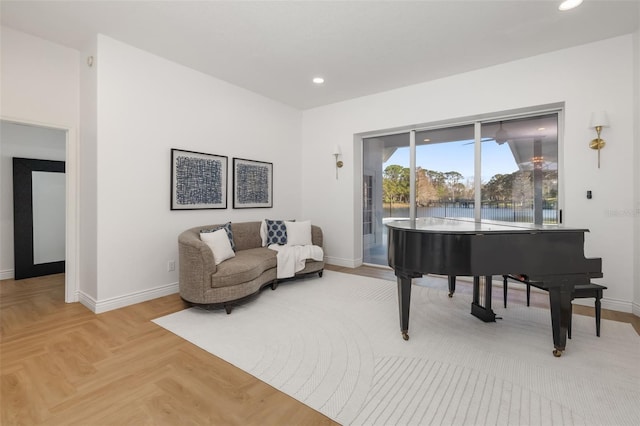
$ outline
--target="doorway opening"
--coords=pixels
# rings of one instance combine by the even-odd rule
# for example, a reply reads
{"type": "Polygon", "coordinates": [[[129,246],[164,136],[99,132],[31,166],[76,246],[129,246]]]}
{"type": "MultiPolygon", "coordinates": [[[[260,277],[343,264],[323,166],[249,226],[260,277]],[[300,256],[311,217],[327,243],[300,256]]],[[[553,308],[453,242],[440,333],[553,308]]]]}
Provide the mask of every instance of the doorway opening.
{"type": "Polygon", "coordinates": [[[0,122],[0,160],[2,164],[2,184],[0,189],[2,225],[0,229],[2,245],[0,253],[0,279],[15,278],[14,235],[14,215],[23,219],[21,211],[14,214],[13,189],[13,158],[22,158],[30,160],[44,160],[65,164],[65,173],[47,173],[51,170],[34,170],[31,176],[31,189],[35,191],[37,199],[31,201],[38,211],[52,207],[51,195],[56,192],[58,197],[64,195],[64,199],[59,204],[60,210],[55,219],[57,225],[53,225],[51,210],[34,218],[35,235],[30,235],[31,243],[38,245],[33,255],[34,264],[41,265],[64,261],[66,265],[65,284],[65,302],[77,302],[77,275],[75,270],[77,255],[77,218],[76,211],[77,203],[75,186],[77,182],[75,156],[77,143],[73,130],[67,127],[21,120],[2,118],[0,122]],[[59,241],[51,238],[63,238],[59,241]]]}

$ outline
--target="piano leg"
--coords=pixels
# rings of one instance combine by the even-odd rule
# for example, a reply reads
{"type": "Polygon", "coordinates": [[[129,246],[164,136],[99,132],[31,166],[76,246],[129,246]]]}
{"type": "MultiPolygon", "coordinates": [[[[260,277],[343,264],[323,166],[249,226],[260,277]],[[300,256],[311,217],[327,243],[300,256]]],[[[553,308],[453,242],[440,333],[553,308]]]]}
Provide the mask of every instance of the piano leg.
{"type": "Polygon", "coordinates": [[[480,302],[480,280],[478,276],[474,276],[473,279],[473,296],[472,303],[475,304],[479,304],[480,302]]]}
{"type": "Polygon", "coordinates": [[[449,292],[448,296],[451,297],[452,297],[455,292],[456,281],[456,277],[455,275],[451,276],[452,275],[448,276],[448,286],[449,292]]]}
{"type": "Polygon", "coordinates": [[[572,286],[554,286],[549,289],[550,306],[554,345],[553,356],[560,357],[566,346],[567,336],[571,312],[571,304],[572,286]]]}
{"type": "Polygon", "coordinates": [[[471,307],[471,314],[485,322],[495,322],[496,316],[491,306],[492,288],[492,276],[484,276],[484,306],[481,302],[480,297],[480,277],[474,275],[473,294],[473,301],[471,307]]]}
{"type": "Polygon", "coordinates": [[[400,327],[403,339],[408,341],[409,337],[408,333],[409,317],[412,279],[407,277],[402,277],[398,276],[397,278],[399,311],[400,321],[400,327]]]}

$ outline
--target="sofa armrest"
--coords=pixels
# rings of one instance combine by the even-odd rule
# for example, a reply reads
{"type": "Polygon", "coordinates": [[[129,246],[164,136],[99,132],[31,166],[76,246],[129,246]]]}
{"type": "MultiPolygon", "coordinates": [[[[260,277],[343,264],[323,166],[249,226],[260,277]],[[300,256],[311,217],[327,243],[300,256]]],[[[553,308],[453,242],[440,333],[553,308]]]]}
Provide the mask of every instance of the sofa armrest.
{"type": "Polygon", "coordinates": [[[191,231],[185,231],[178,237],[179,251],[179,283],[181,296],[189,301],[189,296],[193,294],[193,300],[201,300],[205,292],[211,286],[210,279],[211,275],[217,271],[213,253],[209,246],[200,240],[198,235],[191,231]]]}
{"type": "Polygon", "coordinates": [[[322,229],[318,226],[312,225],[311,229],[312,233],[312,244],[320,247],[323,247],[323,234],[322,229]]]}

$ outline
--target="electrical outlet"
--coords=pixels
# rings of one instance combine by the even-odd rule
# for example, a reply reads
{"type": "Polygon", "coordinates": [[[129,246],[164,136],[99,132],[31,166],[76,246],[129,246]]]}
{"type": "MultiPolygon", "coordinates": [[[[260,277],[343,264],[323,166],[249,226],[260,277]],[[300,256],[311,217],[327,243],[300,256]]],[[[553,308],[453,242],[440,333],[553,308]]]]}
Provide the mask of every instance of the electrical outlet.
{"type": "Polygon", "coordinates": [[[167,272],[170,272],[175,271],[175,261],[173,260],[169,260],[167,264],[167,272]]]}

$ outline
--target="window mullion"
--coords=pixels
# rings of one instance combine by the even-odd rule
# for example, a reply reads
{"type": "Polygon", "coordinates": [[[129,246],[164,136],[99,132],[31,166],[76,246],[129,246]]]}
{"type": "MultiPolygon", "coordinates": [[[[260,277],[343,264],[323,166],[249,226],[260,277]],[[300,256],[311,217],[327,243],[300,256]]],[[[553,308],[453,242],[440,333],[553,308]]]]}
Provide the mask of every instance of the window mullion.
{"type": "Polygon", "coordinates": [[[416,131],[412,130],[410,133],[410,193],[409,199],[410,203],[409,211],[410,215],[410,220],[415,221],[416,217],[416,145],[415,141],[416,131]]]}
{"type": "Polygon", "coordinates": [[[482,184],[481,179],[481,122],[474,122],[474,149],[475,147],[474,156],[474,221],[480,221],[481,219],[482,184]]]}

